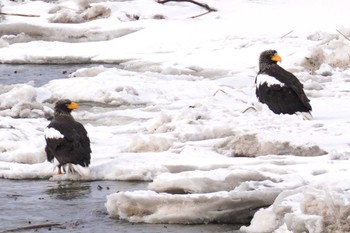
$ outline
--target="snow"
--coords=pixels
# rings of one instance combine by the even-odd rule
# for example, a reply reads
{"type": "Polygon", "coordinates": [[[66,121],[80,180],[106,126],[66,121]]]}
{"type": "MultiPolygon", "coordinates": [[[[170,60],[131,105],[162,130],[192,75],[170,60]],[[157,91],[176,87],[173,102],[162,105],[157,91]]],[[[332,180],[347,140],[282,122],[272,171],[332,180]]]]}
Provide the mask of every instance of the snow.
{"type": "Polygon", "coordinates": [[[187,2],[160,4],[151,0],[125,1],[17,1],[3,0],[1,11],[7,13],[33,14],[40,17],[23,17],[7,15],[0,19],[0,62],[13,64],[100,63],[94,67],[79,69],[64,79],[57,79],[37,88],[31,83],[0,85],[0,177],[10,179],[48,179],[149,181],[148,190],[128,191],[110,194],[106,198],[106,207],[110,216],[132,222],[198,224],[212,222],[242,224],[241,232],[349,232],[350,200],[350,167],[349,120],[350,42],[336,30],[349,37],[348,12],[350,2],[346,0],[318,1],[317,5],[300,0],[222,1],[202,0],[217,11],[201,16],[205,9],[187,2]],[[75,174],[53,175],[55,166],[45,160],[45,129],[53,112],[53,103],[62,97],[79,102],[80,108],[73,111],[73,117],[85,125],[91,140],[92,158],[89,170],[81,170],[81,176],[75,174]],[[255,98],[255,79],[258,69],[258,54],[267,49],[276,49],[283,59],[281,66],[295,74],[303,84],[313,108],[313,119],[308,121],[297,115],[275,115],[255,98]]]}

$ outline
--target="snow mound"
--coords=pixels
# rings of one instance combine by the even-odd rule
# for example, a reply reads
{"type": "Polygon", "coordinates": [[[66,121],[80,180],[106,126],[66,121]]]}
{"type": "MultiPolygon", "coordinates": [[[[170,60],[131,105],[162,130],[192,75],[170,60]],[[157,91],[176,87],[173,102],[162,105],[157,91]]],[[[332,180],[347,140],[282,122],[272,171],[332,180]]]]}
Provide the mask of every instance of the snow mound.
{"type": "Polygon", "coordinates": [[[111,13],[111,9],[105,6],[101,5],[95,5],[91,6],[87,5],[85,9],[81,10],[79,9],[77,10],[69,8],[63,7],[58,7],[51,9],[50,13],[51,13],[55,14],[49,18],[49,22],[54,23],[82,23],[100,18],[107,18],[109,17],[111,13]]]}
{"type": "MultiPolygon", "coordinates": [[[[40,40],[49,41],[78,42],[95,41],[103,41],[124,36],[143,29],[139,26],[134,26],[136,27],[122,25],[114,28],[109,28],[108,25],[100,29],[98,28],[91,28],[82,26],[78,28],[75,28],[71,25],[64,28],[59,25],[46,24],[42,25],[29,24],[25,22],[17,22],[19,23],[7,24],[0,24],[0,29],[4,34],[0,40],[0,47],[7,47],[11,44],[28,42],[40,40]]],[[[44,59],[40,59],[33,63],[70,63],[67,59],[69,57],[65,55],[65,61],[59,58],[52,58],[51,62],[49,56],[44,59]]],[[[71,62],[91,62],[90,58],[75,57],[71,62]]],[[[30,59],[27,59],[26,62],[34,62],[30,59]]],[[[16,58],[13,63],[16,63],[16,58]]],[[[21,63],[22,61],[17,61],[21,63]]]]}
{"type": "Polygon", "coordinates": [[[264,229],[268,232],[274,232],[286,228],[292,232],[307,232],[320,233],[343,232],[350,232],[349,215],[350,217],[350,185],[343,186],[350,183],[348,177],[339,182],[339,178],[334,179],[325,185],[310,185],[299,188],[295,190],[285,191],[280,194],[269,208],[259,210],[255,215],[249,227],[241,227],[241,231],[252,233],[261,233],[261,223],[265,222],[264,229]]]}
{"type": "Polygon", "coordinates": [[[36,97],[36,93],[35,88],[29,85],[25,84],[22,85],[20,84],[16,85],[10,86],[1,86],[2,89],[1,92],[5,92],[0,95],[0,99],[1,105],[0,103],[0,108],[4,109],[5,108],[10,108],[16,105],[19,101],[23,101],[32,102],[34,101],[36,97]]]}
{"type": "Polygon", "coordinates": [[[0,48],[4,48],[9,46],[9,43],[5,40],[2,38],[0,38],[0,48]]]}
{"type": "Polygon", "coordinates": [[[0,162],[0,178],[13,179],[49,179],[52,174],[53,169],[52,168],[52,164],[46,161],[47,162],[43,162],[34,164],[25,164],[19,163],[14,166],[9,163],[4,162],[0,162]]]}
{"type": "Polygon", "coordinates": [[[172,117],[168,114],[163,111],[162,111],[159,117],[151,119],[148,121],[147,130],[148,132],[153,133],[164,133],[175,130],[175,126],[170,124],[172,121],[172,117]]]}
{"type": "Polygon", "coordinates": [[[8,116],[16,118],[36,118],[45,116],[44,106],[36,101],[37,96],[37,92],[35,88],[30,85],[26,84],[20,84],[16,85],[6,86],[1,86],[0,92],[4,92],[0,96],[0,116],[8,116]]]}
{"type": "Polygon", "coordinates": [[[108,70],[110,69],[106,68],[102,65],[99,66],[87,68],[83,68],[79,69],[71,74],[70,77],[94,77],[103,72],[108,70]]]}
{"type": "Polygon", "coordinates": [[[223,169],[215,169],[210,171],[200,171],[192,172],[194,171],[183,172],[176,174],[167,173],[161,174],[154,179],[152,183],[149,184],[148,188],[155,191],[159,192],[176,193],[207,193],[219,191],[229,191],[233,190],[240,185],[245,182],[258,181],[269,180],[269,178],[257,171],[244,170],[238,169],[233,170],[223,169]]]}
{"type": "Polygon", "coordinates": [[[156,136],[136,135],[133,139],[131,143],[128,147],[124,149],[124,152],[139,152],[137,153],[146,152],[156,152],[165,151],[169,149],[172,145],[173,143],[173,139],[157,136],[156,136]]]}
{"type": "Polygon", "coordinates": [[[320,66],[324,63],[325,59],[325,57],[324,50],[321,48],[317,48],[319,47],[312,49],[310,53],[304,59],[301,63],[302,68],[303,67],[311,73],[313,73],[320,68],[320,66]]]}
{"type": "Polygon", "coordinates": [[[7,142],[6,144],[2,143],[0,143],[0,161],[11,162],[29,164],[33,164],[40,163],[44,162],[46,158],[46,154],[42,148],[37,148],[31,147],[24,143],[15,143],[7,142]],[[18,148],[16,147],[21,147],[19,146],[23,146],[23,148],[18,148]]]}
{"type": "Polygon", "coordinates": [[[19,163],[32,164],[41,163],[46,160],[46,155],[44,151],[44,144],[45,140],[43,134],[44,129],[39,125],[35,124],[39,121],[42,126],[44,126],[48,124],[46,119],[41,118],[26,118],[22,119],[7,117],[2,117],[0,125],[0,161],[19,163]]]}
{"type": "Polygon", "coordinates": [[[327,35],[322,35],[321,36],[319,32],[309,36],[310,39],[315,39],[319,36],[323,40],[320,46],[316,46],[311,48],[308,55],[306,55],[304,59],[299,64],[306,69],[312,74],[319,69],[322,64],[324,63],[334,68],[343,69],[347,69],[350,67],[349,58],[350,50],[350,46],[349,41],[340,35],[329,35],[325,33],[327,35]]]}
{"type": "Polygon", "coordinates": [[[217,144],[215,149],[220,153],[230,156],[257,157],[257,156],[273,154],[280,155],[285,155],[308,156],[315,156],[324,155],[328,153],[318,147],[320,146],[314,145],[310,146],[306,145],[293,145],[287,141],[270,141],[264,142],[259,140],[257,136],[253,134],[248,134],[244,135],[240,135],[228,137],[225,141],[217,144]]]}
{"type": "Polygon", "coordinates": [[[174,223],[187,224],[208,223],[212,222],[221,223],[245,223],[250,219],[256,208],[270,205],[276,196],[276,190],[253,190],[255,191],[232,192],[219,192],[207,194],[199,194],[177,195],[162,193],[157,193],[153,191],[147,191],[121,192],[113,194],[107,196],[107,201],[105,205],[109,214],[114,218],[118,218],[127,220],[131,222],[162,223],[174,223]]]}
{"type": "Polygon", "coordinates": [[[118,70],[114,68],[110,68],[105,71],[103,67],[96,67],[98,68],[83,69],[79,70],[76,74],[78,77],[67,79],[52,80],[43,87],[47,89],[52,93],[52,99],[68,98],[80,102],[98,102],[116,106],[129,105],[139,105],[146,104],[152,101],[157,96],[159,87],[149,87],[144,85],[144,77],[136,77],[134,72],[118,70]],[[80,91],[76,91],[78,87],[80,91]]]}

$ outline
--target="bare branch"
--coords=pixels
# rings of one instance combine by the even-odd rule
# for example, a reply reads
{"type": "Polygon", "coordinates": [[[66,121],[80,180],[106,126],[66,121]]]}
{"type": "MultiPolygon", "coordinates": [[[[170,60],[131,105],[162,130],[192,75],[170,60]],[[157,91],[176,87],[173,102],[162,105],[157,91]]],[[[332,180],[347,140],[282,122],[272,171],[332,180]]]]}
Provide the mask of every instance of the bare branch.
{"type": "Polygon", "coordinates": [[[207,12],[202,13],[198,15],[193,16],[189,17],[192,18],[192,19],[200,17],[205,15],[211,13],[211,11],[207,11],[207,12]]]}
{"type": "Polygon", "coordinates": [[[47,224],[43,224],[30,226],[25,227],[21,227],[7,230],[1,232],[4,233],[17,232],[22,231],[33,230],[37,230],[41,228],[50,228],[52,227],[62,225],[60,224],[51,223],[47,224]]]}
{"type": "Polygon", "coordinates": [[[257,110],[254,106],[253,106],[251,106],[247,108],[243,111],[241,112],[244,113],[245,113],[249,111],[250,110],[258,111],[257,110]]]}
{"type": "MultiPolygon", "coordinates": [[[[212,12],[217,11],[217,10],[204,3],[202,3],[192,0],[158,0],[157,2],[161,4],[164,4],[171,1],[180,2],[188,2],[199,6],[205,8],[208,12],[212,12]]],[[[197,15],[196,17],[198,17],[197,15]]]]}
{"type": "Polygon", "coordinates": [[[223,92],[224,94],[228,94],[228,93],[221,89],[218,89],[218,91],[217,89],[213,95],[213,96],[217,96],[215,95],[219,92],[223,92]]]}
{"type": "Polygon", "coordinates": [[[27,14],[23,14],[11,13],[6,13],[0,12],[0,15],[16,16],[31,17],[40,17],[40,15],[27,14]]]}
{"type": "Polygon", "coordinates": [[[337,29],[335,30],[340,34],[346,39],[350,41],[350,38],[345,35],[337,29]]]}
{"type": "Polygon", "coordinates": [[[292,30],[287,33],[280,37],[281,39],[287,36],[293,32],[295,30],[292,30]]]}

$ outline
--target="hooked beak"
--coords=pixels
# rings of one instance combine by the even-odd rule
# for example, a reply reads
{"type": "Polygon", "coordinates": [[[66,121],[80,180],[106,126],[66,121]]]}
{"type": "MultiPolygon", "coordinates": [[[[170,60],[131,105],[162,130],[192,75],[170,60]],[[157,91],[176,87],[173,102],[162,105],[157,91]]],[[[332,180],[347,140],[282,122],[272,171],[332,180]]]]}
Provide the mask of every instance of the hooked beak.
{"type": "Polygon", "coordinates": [[[73,109],[77,109],[79,107],[77,103],[72,101],[71,103],[67,105],[67,108],[73,110],[73,109]]]}
{"type": "Polygon", "coordinates": [[[282,60],[282,59],[277,53],[273,55],[271,59],[273,61],[277,62],[281,62],[282,60]]]}

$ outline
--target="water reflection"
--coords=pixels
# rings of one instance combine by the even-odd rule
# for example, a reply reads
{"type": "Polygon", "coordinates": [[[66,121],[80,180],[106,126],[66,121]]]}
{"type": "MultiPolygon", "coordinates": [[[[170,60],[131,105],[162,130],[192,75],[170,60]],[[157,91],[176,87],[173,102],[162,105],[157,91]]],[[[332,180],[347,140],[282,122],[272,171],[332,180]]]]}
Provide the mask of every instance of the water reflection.
{"type": "Polygon", "coordinates": [[[60,181],[58,182],[53,184],[53,187],[49,188],[44,192],[52,198],[52,199],[69,200],[80,198],[85,198],[89,196],[91,192],[91,183],[87,182],[67,181],[60,181]]]}

